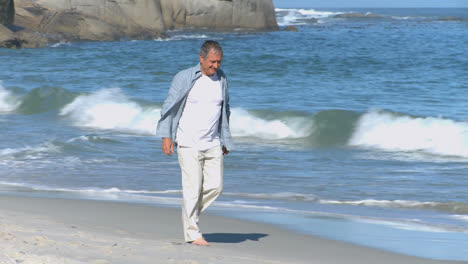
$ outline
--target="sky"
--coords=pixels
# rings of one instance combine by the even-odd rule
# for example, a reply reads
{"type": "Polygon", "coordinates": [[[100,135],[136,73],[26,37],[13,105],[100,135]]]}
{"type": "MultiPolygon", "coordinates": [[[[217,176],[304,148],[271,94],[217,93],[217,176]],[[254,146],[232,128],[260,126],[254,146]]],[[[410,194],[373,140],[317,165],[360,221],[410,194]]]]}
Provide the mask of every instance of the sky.
{"type": "Polygon", "coordinates": [[[342,7],[340,8],[349,7],[435,7],[442,8],[440,7],[461,8],[468,8],[468,0],[273,0],[275,7],[280,8],[308,8],[331,7],[342,7]]]}

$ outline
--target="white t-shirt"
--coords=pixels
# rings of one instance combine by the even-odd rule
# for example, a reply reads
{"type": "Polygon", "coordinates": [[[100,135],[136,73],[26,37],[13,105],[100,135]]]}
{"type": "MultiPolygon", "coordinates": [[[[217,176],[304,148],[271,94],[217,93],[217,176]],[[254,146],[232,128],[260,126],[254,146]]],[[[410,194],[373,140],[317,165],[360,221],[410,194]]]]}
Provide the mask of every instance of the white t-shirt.
{"type": "Polygon", "coordinates": [[[219,120],[221,115],[222,99],[222,90],[219,78],[216,73],[212,76],[203,75],[197,80],[189,93],[182,115],[180,119],[176,137],[178,145],[186,147],[191,147],[203,151],[220,145],[218,130],[219,120]]]}

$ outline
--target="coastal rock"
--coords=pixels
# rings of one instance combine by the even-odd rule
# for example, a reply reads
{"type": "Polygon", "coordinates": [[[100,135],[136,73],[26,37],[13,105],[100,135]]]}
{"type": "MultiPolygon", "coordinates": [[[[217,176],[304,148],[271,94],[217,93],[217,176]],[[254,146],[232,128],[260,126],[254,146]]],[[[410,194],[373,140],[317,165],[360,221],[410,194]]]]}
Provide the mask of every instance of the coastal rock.
{"type": "Polygon", "coordinates": [[[151,39],[165,37],[168,29],[204,29],[228,31],[247,30],[278,30],[274,8],[272,0],[133,0],[15,0],[16,10],[14,27],[18,34],[30,37],[41,37],[50,42],[87,40],[100,41],[118,40],[122,38],[135,39],[151,39]]]}
{"type": "Polygon", "coordinates": [[[14,34],[11,30],[6,27],[2,25],[0,25],[0,43],[6,41],[15,37],[14,34]]]}
{"type": "Polygon", "coordinates": [[[23,43],[22,39],[18,39],[14,32],[2,25],[0,25],[0,47],[9,48],[21,48],[23,43]]]}
{"type": "Polygon", "coordinates": [[[271,0],[239,0],[235,1],[229,0],[160,0],[164,23],[168,29],[195,28],[205,28],[217,30],[278,30],[274,6],[271,0]]]}
{"type": "Polygon", "coordinates": [[[354,19],[371,18],[382,18],[381,16],[374,14],[369,13],[365,14],[357,12],[353,12],[351,13],[338,14],[333,17],[335,18],[343,18],[354,19]]]}
{"type": "Polygon", "coordinates": [[[5,25],[7,26],[13,23],[15,13],[14,6],[14,1],[12,0],[0,0],[0,25],[5,25]]]}
{"type": "Polygon", "coordinates": [[[122,38],[145,39],[161,37],[165,29],[160,16],[158,21],[157,15],[160,11],[154,1],[145,0],[128,2],[124,0],[76,0],[72,1],[50,0],[40,0],[36,1],[28,0],[18,0],[16,16],[18,21],[17,25],[27,28],[33,28],[39,32],[55,37],[57,39],[69,41],[84,40],[116,40],[122,38]]]}
{"type": "Polygon", "coordinates": [[[19,32],[15,32],[4,26],[0,24],[0,47],[9,48],[37,48],[45,46],[48,42],[46,38],[35,32],[28,30],[23,30],[19,32]]]}
{"type": "Polygon", "coordinates": [[[297,32],[299,31],[297,27],[293,26],[288,26],[284,28],[283,31],[290,31],[297,32]]]}

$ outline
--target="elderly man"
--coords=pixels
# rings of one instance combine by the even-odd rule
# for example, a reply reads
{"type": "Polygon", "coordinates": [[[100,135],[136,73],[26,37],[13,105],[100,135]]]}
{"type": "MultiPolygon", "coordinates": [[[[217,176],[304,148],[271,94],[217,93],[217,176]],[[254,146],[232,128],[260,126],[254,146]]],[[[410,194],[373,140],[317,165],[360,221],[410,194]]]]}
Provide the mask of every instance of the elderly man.
{"type": "Polygon", "coordinates": [[[220,68],[223,52],[218,42],[209,40],[202,45],[200,53],[200,63],[193,67],[179,72],[174,78],[161,111],[161,118],[158,124],[156,134],[162,138],[162,153],[171,156],[174,152],[174,145],[176,145],[179,163],[181,169],[183,196],[182,216],[185,240],[187,242],[198,245],[208,246],[209,244],[203,237],[198,227],[199,215],[221,194],[223,186],[223,155],[228,154],[231,147],[231,135],[228,122],[230,114],[228,87],[225,74],[220,68]]]}

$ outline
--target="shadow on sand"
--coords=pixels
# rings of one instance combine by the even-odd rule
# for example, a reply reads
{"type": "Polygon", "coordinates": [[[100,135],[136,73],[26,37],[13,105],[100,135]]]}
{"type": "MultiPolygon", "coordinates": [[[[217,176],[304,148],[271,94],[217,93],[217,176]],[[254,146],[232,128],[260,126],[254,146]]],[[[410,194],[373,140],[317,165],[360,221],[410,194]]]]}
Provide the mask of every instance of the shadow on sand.
{"type": "Polygon", "coordinates": [[[260,239],[268,236],[267,234],[257,233],[249,233],[245,234],[241,233],[213,233],[211,234],[205,234],[203,235],[205,239],[209,242],[220,243],[240,243],[249,240],[255,241],[259,241],[260,239]]]}

